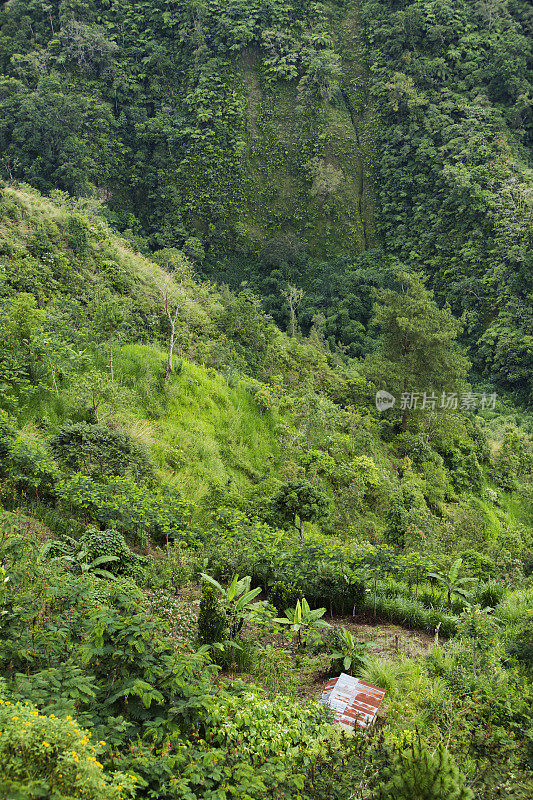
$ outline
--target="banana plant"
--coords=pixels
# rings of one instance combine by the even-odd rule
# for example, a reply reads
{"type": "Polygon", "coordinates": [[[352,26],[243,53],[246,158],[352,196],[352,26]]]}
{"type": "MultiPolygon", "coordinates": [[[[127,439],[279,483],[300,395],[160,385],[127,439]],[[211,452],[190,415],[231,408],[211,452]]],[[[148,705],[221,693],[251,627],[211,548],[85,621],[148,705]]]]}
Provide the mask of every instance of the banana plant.
{"type": "MultiPolygon", "coordinates": [[[[116,576],[107,569],[101,569],[102,565],[118,561],[119,557],[111,555],[107,555],[101,556],[91,561],[87,561],[88,552],[82,548],[72,555],[62,555],[51,558],[49,562],[69,563],[79,570],[83,576],[89,572],[97,577],[115,580],[116,576]]],[[[61,545],[61,542],[53,541],[49,541],[41,550],[39,554],[39,561],[43,561],[54,546],[61,545]]],[[[79,547],[79,543],[71,537],[65,537],[68,541],[71,552],[79,547]]]]}
{"type": "Polygon", "coordinates": [[[117,576],[105,569],[101,569],[102,565],[111,563],[119,560],[118,556],[101,556],[91,561],[86,560],[88,553],[84,550],[80,550],[74,557],[68,556],[60,556],[50,560],[57,561],[70,562],[76,567],[80,569],[82,575],[89,573],[89,572],[97,577],[115,580],[117,576]]]}
{"type": "Polygon", "coordinates": [[[275,618],[274,621],[284,625],[288,625],[291,632],[296,635],[299,649],[305,646],[310,634],[313,629],[331,627],[328,623],[321,619],[327,610],[322,608],[311,610],[307,600],[304,597],[301,602],[298,600],[294,609],[285,609],[285,618],[275,618]]]}
{"type": "Polygon", "coordinates": [[[261,591],[260,587],[250,590],[251,576],[245,576],[239,579],[238,573],[234,575],[226,590],[218,581],[205,573],[201,573],[202,578],[214,587],[219,592],[226,611],[230,640],[234,639],[241,630],[246,619],[253,617],[257,607],[265,603],[251,603],[261,591]]]}
{"type": "Polygon", "coordinates": [[[335,650],[331,655],[331,668],[335,671],[343,671],[351,675],[353,674],[353,670],[368,666],[369,662],[366,653],[366,648],[376,646],[367,642],[357,641],[351,632],[344,628],[338,628],[337,631],[339,638],[339,649],[335,650]]]}
{"type": "Polygon", "coordinates": [[[452,595],[456,595],[466,600],[468,596],[466,585],[474,580],[473,578],[459,578],[459,573],[462,563],[462,558],[458,558],[451,566],[448,573],[438,572],[429,572],[428,575],[436,580],[446,589],[447,595],[447,610],[451,613],[452,601],[452,595]]]}

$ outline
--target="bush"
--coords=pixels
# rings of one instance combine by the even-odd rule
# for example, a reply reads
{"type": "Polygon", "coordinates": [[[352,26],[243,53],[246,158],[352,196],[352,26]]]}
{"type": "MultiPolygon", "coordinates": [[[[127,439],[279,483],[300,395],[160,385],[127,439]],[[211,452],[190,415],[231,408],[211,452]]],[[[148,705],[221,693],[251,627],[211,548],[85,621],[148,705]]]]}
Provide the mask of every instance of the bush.
{"type": "Polygon", "coordinates": [[[443,745],[439,745],[433,754],[420,738],[411,732],[404,734],[404,739],[396,746],[391,754],[390,765],[384,768],[382,781],[375,787],[372,797],[376,800],[473,800],[474,795],[467,786],[465,779],[456,766],[452,758],[443,745]]]}
{"type": "Polygon", "coordinates": [[[494,573],[494,563],[489,557],[484,554],[472,549],[461,551],[460,555],[466,568],[471,576],[483,580],[487,580],[493,577],[494,573]]]}
{"type": "Polygon", "coordinates": [[[78,255],[83,258],[86,256],[89,249],[89,238],[86,224],[84,223],[82,219],[76,216],[69,216],[67,220],[67,234],[69,247],[78,255]]]}
{"type": "Polygon", "coordinates": [[[227,620],[225,610],[220,600],[218,591],[212,585],[204,584],[202,590],[198,620],[198,639],[201,644],[212,644],[221,642],[224,640],[227,627],[227,620]]]}
{"type": "Polygon", "coordinates": [[[46,448],[40,443],[16,435],[4,421],[0,429],[0,477],[5,476],[7,480],[3,492],[10,488],[14,495],[24,492],[28,496],[44,500],[51,498],[54,494],[55,485],[60,475],[57,465],[46,448]]]}
{"type": "Polygon", "coordinates": [[[155,491],[137,483],[130,477],[113,477],[101,482],[75,472],[69,479],[58,482],[56,489],[58,495],[66,507],[73,510],[88,522],[95,521],[103,525],[112,525],[132,535],[136,534],[142,538],[152,536],[156,541],[163,542],[167,539],[171,540],[180,535],[189,522],[191,514],[191,506],[182,500],[177,493],[165,488],[155,491]]]}
{"type": "Polygon", "coordinates": [[[82,423],[62,425],[50,442],[51,450],[60,463],[70,470],[94,477],[131,475],[136,478],[150,476],[153,470],[151,462],[145,449],[131,439],[126,432],[112,430],[101,425],[82,423]]]}
{"type": "Polygon", "coordinates": [[[505,594],[505,589],[502,585],[497,583],[496,581],[491,580],[486,583],[481,585],[478,589],[476,594],[477,598],[477,601],[482,608],[488,608],[486,607],[495,608],[501,601],[505,594]]]}
{"type": "Polygon", "coordinates": [[[93,561],[98,558],[106,556],[113,556],[119,559],[106,565],[106,569],[115,574],[121,574],[124,570],[128,562],[133,554],[131,552],[125,541],[124,536],[114,529],[101,530],[91,527],[87,531],[82,537],[80,541],[81,547],[87,551],[88,561],[93,561]]]}
{"type": "Polygon", "coordinates": [[[533,611],[529,611],[523,617],[516,627],[509,649],[511,653],[531,671],[533,671],[533,611]]]}
{"type": "Polygon", "coordinates": [[[9,455],[12,446],[17,436],[17,432],[10,424],[8,416],[4,411],[0,410],[0,468],[3,474],[4,472],[2,461],[9,455]]]}
{"type": "Polygon", "coordinates": [[[508,623],[512,624],[520,621],[523,615],[530,611],[533,611],[533,587],[526,589],[518,590],[508,594],[496,608],[495,613],[496,617],[503,620],[508,623]]]}
{"type": "Polygon", "coordinates": [[[352,581],[349,585],[350,597],[352,604],[352,610],[354,615],[364,609],[366,601],[366,589],[364,583],[360,581],[352,581]]]}
{"type": "Polygon", "coordinates": [[[256,661],[256,644],[248,639],[238,638],[234,641],[226,643],[223,650],[216,653],[216,663],[224,669],[230,670],[237,673],[248,673],[252,672],[256,661]]]}
{"type": "Polygon", "coordinates": [[[191,576],[191,571],[186,558],[181,548],[177,543],[173,543],[167,554],[160,550],[157,551],[157,557],[151,557],[145,569],[144,581],[146,586],[155,589],[166,589],[172,591],[176,591],[180,588],[185,585],[191,576]]]}
{"type": "Polygon", "coordinates": [[[105,775],[98,757],[105,747],[105,741],[90,743],[90,732],[80,728],[71,717],[61,718],[43,715],[31,704],[0,699],[0,792],[2,796],[28,800],[41,797],[50,797],[59,800],[76,797],[86,800],[110,800],[133,795],[134,779],[129,775],[117,772],[110,776],[105,775]]]}
{"type": "Polygon", "coordinates": [[[295,582],[285,581],[275,581],[269,589],[269,600],[276,608],[279,613],[283,613],[288,608],[292,608],[296,606],[296,602],[304,597],[303,591],[295,582]]]}

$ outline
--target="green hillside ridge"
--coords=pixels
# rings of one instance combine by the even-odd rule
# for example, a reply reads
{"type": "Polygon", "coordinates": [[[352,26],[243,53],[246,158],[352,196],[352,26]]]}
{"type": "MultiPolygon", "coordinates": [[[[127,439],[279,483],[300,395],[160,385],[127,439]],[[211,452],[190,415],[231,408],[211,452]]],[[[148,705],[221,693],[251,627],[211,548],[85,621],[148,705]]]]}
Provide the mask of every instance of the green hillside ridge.
{"type": "Polygon", "coordinates": [[[467,362],[456,342],[458,323],[434,302],[421,276],[391,265],[385,289],[364,285],[377,345],[367,358],[354,359],[329,347],[319,320],[307,336],[282,334],[247,287],[239,293],[194,278],[192,265],[179,249],[159,249],[152,260],[133,251],[86,202],[55,195],[54,201],[25,186],[3,188],[0,200],[0,504],[0,793],[25,797],[152,798],[187,800],[276,797],[347,800],[367,780],[364,799],[379,800],[393,779],[410,800],[430,782],[433,800],[457,797],[493,800],[496,786],[507,800],[527,800],[530,793],[531,636],[533,546],[531,417],[502,397],[493,409],[427,414],[423,409],[376,411],[376,386],[440,386],[467,392],[467,362]],[[376,725],[379,735],[343,737],[316,701],[328,677],[345,670],[387,691],[376,725]],[[408,307],[415,358],[404,360],[394,343],[408,307]],[[171,320],[175,320],[174,367],[166,377],[171,320]]]}
{"type": "Polygon", "coordinates": [[[36,0],[12,0],[0,9],[0,171],[5,181],[25,180],[45,193],[61,191],[99,201],[100,212],[145,255],[168,246],[184,251],[204,276],[238,289],[243,281],[250,281],[281,328],[291,323],[286,284],[296,285],[304,294],[298,305],[298,322],[308,334],[318,315],[323,315],[322,331],[333,349],[338,345],[357,357],[373,348],[369,303],[360,302],[362,284],[380,285],[393,260],[425,272],[440,304],[449,303],[456,317],[464,315],[463,337],[478,379],[488,380],[526,404],[532,399],[531,240],[531,8],[525,0],[472,3],[467,0],[349,1],[307,4],[296,0],[194,4],[153,0],[139,2],[55,0],[46,6],[36,0]]]}
{"type": "Polygon", "coordinates": [[[166,279],[170,288],[174,280],[158,265],[132,252],[100,222],[91,222],[68,207],[55,205],[29,191],[4,189],[1,225],[5,332],[18,349],[5,357],[4,408],[25,431],[43,442],[65,422],[85,422],[125,430],[149,450],[161,483],[177,488],[186,500],[198,504],[211,492],[225,486],[232,501],[247,511],[261,495],[268,495],[280,481],[306,479],[321,486],[333,502],[330,532],[382,538],[392,523],[394,502],[400,503],[403,529],[414,523],[428,536],[438,537],[450,513],[478,513],[495,541],[509,520],[459,496],[462,491],[481,493],[494,482],[489,452],[496,464],[501,442],[511,435],[495,425],[501,414],[487,411],[476,418],[460,414],[442,415],[433,451],[426,418],[415,414],[407,432],[396,437],[374,409],[372,374],[378,366],[334,356],[316,331],[309,339],[291,338],[279,332],[248,292],[235,296],[206,284],[189,282],[178,318],[175,369],[167,382],[162,375],[168,327],[159,291],[166,279]],[[113,351],[113,382],[110,377],[110,346],[113,351]]]}

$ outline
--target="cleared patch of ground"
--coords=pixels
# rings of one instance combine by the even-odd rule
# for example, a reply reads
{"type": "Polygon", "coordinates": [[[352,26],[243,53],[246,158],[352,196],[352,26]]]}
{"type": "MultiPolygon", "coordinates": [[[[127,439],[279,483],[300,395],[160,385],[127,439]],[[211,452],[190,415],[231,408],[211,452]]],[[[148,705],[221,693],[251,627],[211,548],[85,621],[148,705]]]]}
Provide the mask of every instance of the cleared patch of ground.
{"type": "MultiPolygon", "coordinates": [[[[318,699],[330,675],[330,655],[326,652],[319,652],[311,645],[301,650],[297,649],[295,641],[278,626],[264,627],[246,626],[242,633],[245,641],[250,643],[249,651],[242,656],[242,663],[220,673],[219,678],[220,683],[238,680],[254,684],[269,693],[279,693],[303,699],[318,699]]],[[[347,628],[357,640],[369,643],[368,655],[390,661],[402,658],[416,659],[422,657],[433,645],[433,637],[423,632],[409,629],[365,616],[354,617],[348,616],[324,617],[331,626],[347,628]]],[[[163,619],[169,624],[171,634],[181,646],[194,647],[200,593],[197,586],[188,585],[175,594],[164,590],[145,592],[147,606],[155,617],[163,619]]]]}

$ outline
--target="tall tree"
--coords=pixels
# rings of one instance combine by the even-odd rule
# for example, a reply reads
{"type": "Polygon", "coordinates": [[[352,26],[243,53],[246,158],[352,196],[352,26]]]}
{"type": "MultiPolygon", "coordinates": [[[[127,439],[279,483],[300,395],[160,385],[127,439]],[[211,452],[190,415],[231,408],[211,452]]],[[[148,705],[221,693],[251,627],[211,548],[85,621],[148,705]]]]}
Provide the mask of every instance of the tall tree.
{"type": "Polygon", "coordinates": [[[318,522],[326,518],[329,511],[329,503],[325,494],[317,487],[305,480],[297,480],[281,485],[272,499],[272,508],[275,517],[283,523],[292,523],[299,532],[301,544],[305,541],[305,521],[318,522]]]}
{"type": "Polygon", "coordinates": [[[438,391],[455,392],[466,377],[470,363],[457,346],[456,341],[463,324],[454,317],[448,307],[440,309],[433,300],[433,293],[425,287],[425,277],[421,274],[399,270],[397,274],[397,288],[377,290],[374,311],[374,321],[382,332],[377,352],[368,359],[373,377],[378,383],[385,382],[390,389],[401,393],[402,429],[406,429],[409,411],[418,407],[435,408],[439,402],[438,391]]]}
{"type": "Polygon", "coordinates": [[[304,294],[303,290],[292,284],[288,284],[287,288],[282,293],[289,306],[290,312],[290,333],[291,337],[295,337],[297,328],[296,310],[303,298],[304,294]]]}
{"type": "Polygon", "coordinates": [[[192,274],[191,267],[183,255],[174,249],[170,248],[155,253],[155,258],[161,265],[164,270],[163,274],[155,275],[155,281],[158,288],[161,301],[164,311],[169,323],[170,330],[168,356],[165,374],[165,381],[169,378],[173,370],[173,354],[176,337],[176,325],[180,312],[187,306],[187,286],[191,286],[192,274]],[[166,270],[172,269],[172,274],[166,270]]]}

